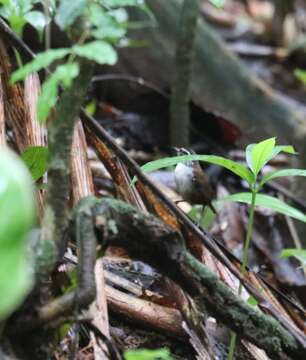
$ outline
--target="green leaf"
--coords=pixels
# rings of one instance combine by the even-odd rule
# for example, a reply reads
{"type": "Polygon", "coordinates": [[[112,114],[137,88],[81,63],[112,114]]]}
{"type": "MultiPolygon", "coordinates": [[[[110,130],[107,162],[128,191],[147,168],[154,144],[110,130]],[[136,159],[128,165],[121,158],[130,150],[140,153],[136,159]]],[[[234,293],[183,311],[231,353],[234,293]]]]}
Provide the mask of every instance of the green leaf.
{"type": "Polygon", "coordinates": [[[64,49],[52,49],[44,52],[37,55],[34,60],[28,63],[23,67],[17,70],[12,74],[11,79],[11,83],[13,84],[20,80],[24,79],[25,77],[31,73],[35,72],[47,67],[54,61],[60,59],[64,57],[70,53],[70,49],[62,48],[64,49]]]}
{"type": "Polygon", "coordinates": [[[23,29],[26,23],[26,19],[22,16],[16,15],[14,14],[10,16],[7,19],[12,29],[18,36],[22,36],[23,29]]]}
{"type": "MultiPolygon", "coordinates": [[[[149,162],[142,166],[142,170],[146,173],[154,171],[159,169],[164,168],[175,165],[181,162],[192,160],[196,160],[205,162],[221,166],[229,170],[240,177],[245,180],[250,184],[252,184],[254,180],[253,174],[244,166],[238,163],[228,159],[219,156],[211,155],[184,155],[182,156],[168,157],[153,161],[149,162]]],[[[136,179],[134,178],[131,184],[135,183],[136,179]]]]}
{"type": "Polygon", "coordinates": [[[268,174],[264,176],[260,182],[260,187],[261,187],[267,182],[273,179],[281,177],[294,176],[306,176],[306,170],[300,169],[282,169],[268,174]]]}
{"type": "Polygon", "coordinates": [[[73,79],[78,76],[79,72],[79,65],[76,63],[67,64],[58,66],[53,74],[43,83],[41,93],[38,100],[38,104],[37,108],[38,114],[38,120],[42,122],[46,120],[50,111],[53,106],[55,106],[58,94],[58,86],[61,84],[66,88],[70,87],[73,79]]]}
{"type": "Polygon", "coordinates": [[[295,69],[294,72],[294,76],[299,80],[305,84],[306,84],[306,71],[304,70],[299,69],[295,69]]]}
{"type": "Polygon", "coordinates": [[[26,14],[25,13],[25,18],[33,27],[39,31],[42,31],[49,22],[49,20],[47,16],[43,13],[39,11],[31,11],[26,14]]]}
{"type": "Polygon", "coordinates": [[[214,5],[214,6],[218,8],[222,8],[224,5],[225,4],[225,0],[210,0],[208,1],[214,5]]]}
{"type": "Polygon", "coordinates": [[[173,360],[168,349],[149,350],[145,349],[138,349],[136,350],[129,350],[124,353],[124,359],[127,360],[173,360]]]}
{"type": "Polygon", "coordinates": [[[95,114],[96,108],[96,104],[95,100],[92,100],[91,102],[86,105],[86,112],[92,116],[95,114]]]}
{"type": "Polygon", "coordinates": [[[117,53],[111,45],[106,42],[102,41],[95,41],[82,45],[77,45],[72,48],[72,52],[78,56],[87,58],[96,62],[102,65],[105,64],[110,65],[114,65],[117,60],[117,53]]]}
{"type": "Polygon", "coordinates": [[[252,160],[251,153],[252,155],[252,150],[256,144],[249,144],[247,147],[245,152],[246,156],[246,162],[250,170],[252,167],[252,160]]]}
{"type": "Polygon", "coordinates": [[[105,6],[111,8],[116,7],[131,6],[135,6],[142,5],[140,4],[144,1],[134,0],[103,0],[102,3],[105,6]]]}
{"type": "Polygon", "coordinates": [[[105,38],[117,40],[122,38],[126,33],[126,29],[112,14],[105,12],[98,4],[92,3],[89,9],[89,16],[90,22],[96,27],[92,32],[93,36],[98,39],[105,39],[105,38]]]}
{"type": "Polygon", "coordinates": [[[253,296],[251,294],[247,300],[247,302],[250,306],[255,307],[259,304],[258,303],[257,299],[253,296]]]}
{"type": "Polygon", "coordinates": [[[306,266],[306,250],[304,249],[284,249],[281,254],[281,258],[287,258],[292,256],[299,260],[301,262],[302,266],[306,266]]]}
{"type": "Polygon", "coordinates": [[[28,146],[24,151],[21,156],[23,160],[27,166],[32,175],[34,181],[36,181],[43,176],[47,169],[48,159],[48,149],[47,147],[39,146],[28,146]]]}
{"type": "Polygon", "coordinates": [[[76,19],[83,13],[85,9],[87,4],[87,0],[62,0],[58,9],[57,8],[57,13],[55,17],[55,21],[62,30],[64,30],[68,27],[73,24],[76,19]]]}
{"type": "Polygon", "coordinates": [[[283,145],[279,146],[275,146],[270,157],[269,156],[269,161],[279,154],[280,152],[284,152],[290,154],[297,154],[293,146],[289,145],[283,145]]]}
{"type": "MultiPolygon", "coordinates": [[[[256,194],[256,201],[255,205],[270,209],[282,214],[286,215],[306,223],[306,215],[300,211],[293,207],[288,205],[282,201],[274,197],[268,195],[260,194],[256,194]]],[[[235,201],[244,203],[251,204],[251,200],[252,194],[250,193],[238,193],[226,197],[217,201],[235,201]]]]}
{"type": "Polygon", "coordinates": [[[273,150],[275,146],[275,137],[268,139],[258,143],[249,145],[246,149],[246,157],[249,168],[250,168],[255,176],[257,176],[260,171],[269,160],[272,154],[273,150]]]}
{"type": "Polygon", "coordinates": [[[0,151],[0,295],[0,319],[3,320],[13,311],[18,307],[31,288],[33,280],[33,275],[31,271],[31,262],[26,251],[26,241],[33,224],[35,211],[35,205],[32,178],[23,162],[12,152],[5,148],[1,148],[0,151]]]}

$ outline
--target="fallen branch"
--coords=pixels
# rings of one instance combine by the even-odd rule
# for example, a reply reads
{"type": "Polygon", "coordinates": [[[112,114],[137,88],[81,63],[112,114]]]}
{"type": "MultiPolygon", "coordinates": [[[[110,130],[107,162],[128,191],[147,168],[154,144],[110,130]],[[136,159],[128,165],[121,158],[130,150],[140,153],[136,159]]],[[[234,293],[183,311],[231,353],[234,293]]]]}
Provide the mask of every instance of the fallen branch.
{"type": "MultiPolygon", "coordinates": [[[[230,289],[206,266],[193,257],[185,247],[183,239],[179,232],[151,215],[146,215],[127,204],[121,201],[112,199],[103,199],[95,203],[93,213],[99,220],[104,245],[109,244],[123,246],[131,256],[142,260],[161,270],[165,274],[181,285],[195,300],[200,308],[204,304],[212,316],[225,325],[238,333],[244,338],[265,350],[274,359],[282,359],[282,352],[295,359],[302,358],[306,350],[296,339],[273,318],[260,312],[246,303],[230,289]]],[[[88,201],[92,204],[93,199],[83,199],[83,207],[88,201]]]]}

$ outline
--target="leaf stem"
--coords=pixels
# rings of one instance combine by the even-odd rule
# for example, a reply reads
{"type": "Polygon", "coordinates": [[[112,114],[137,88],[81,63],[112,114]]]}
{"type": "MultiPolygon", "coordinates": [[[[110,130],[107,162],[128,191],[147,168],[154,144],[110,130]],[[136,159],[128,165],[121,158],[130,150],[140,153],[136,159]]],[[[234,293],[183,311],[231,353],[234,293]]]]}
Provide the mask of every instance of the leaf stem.
{"type": "MultiPolygon", "coordinates": [[[[252,193],[251,205],[250,209],[250,213],[248,221],[246,238],[245,240],[243,252],[243,256],[242,263],[240,267],[240,272],[241,270],[242,275],[244,275],[248,261],[248,254],[250,246],[253,230],[254,217],[255,209],[256,198],[257,192],[256,185],[254,184],[251,189],[252,193]]],[[[234,359],[234,355],[236,344],[237,338],[237,334],[231,331],[231,335],[229,347],[228,360],[232,360],[234,359]]],[[[242,282],[240,281],[238,290],[238,294],[241,295],[242,291],[242,282]]]]}

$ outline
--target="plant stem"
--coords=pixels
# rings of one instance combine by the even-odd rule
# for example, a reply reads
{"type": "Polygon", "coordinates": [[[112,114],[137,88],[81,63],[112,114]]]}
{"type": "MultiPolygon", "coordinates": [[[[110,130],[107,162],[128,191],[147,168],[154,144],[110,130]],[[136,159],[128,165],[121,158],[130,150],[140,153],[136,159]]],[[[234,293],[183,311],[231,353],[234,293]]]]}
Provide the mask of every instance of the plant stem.
{"type": "Polygon", "coordinates": [[[200,9],[200,0],[185,0],[181,10],[180,28],[177,42],[176,55],[176,72],[171,94],[170,111],[170,140],[172,146],[189,147],[189,142],[190,116],[189,110],[190,94],[190,81],[192,70],[194,51],[194,43],[197,21],[200,9]]]}
{"type": "MultiPolygon", "coordinates": [[[[242,263],[240,267],[240,272],[241,270],[242,275],[244,275],[248,261],[248,254],[250,246],[252,236],[254,219],[255,207],[255,206],[257,191],[254,184],[252,188],[252,197],[251,202],[250,213],[248,221],[246,238],[245,240],[243,252],[243,256],[242,263]]],[[[236,344],[237,338],[237,334],[233,332],[231,332],[230,344],[229,347],[228,360],[232,360],[234,359],[234,355],[236,344]]],[[[242,282],[240,281],[238,290],[238,294],[241,295],[242,291],[242,282]]]]}

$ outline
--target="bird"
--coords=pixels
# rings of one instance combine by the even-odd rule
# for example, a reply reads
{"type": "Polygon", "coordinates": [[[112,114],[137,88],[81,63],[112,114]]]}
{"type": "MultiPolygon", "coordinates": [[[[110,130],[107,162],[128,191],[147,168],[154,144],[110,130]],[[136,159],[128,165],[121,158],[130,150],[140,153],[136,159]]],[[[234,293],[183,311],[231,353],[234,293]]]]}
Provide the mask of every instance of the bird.
{"type": "MultiPolygon", "coordinates": [[[[212,203],[212,201],[215,196],[215,194],[209,182],[209,180],[203,169],[201,167],[198,161],[186,160],[188,161],[181,162],[177,164],[174,173],[175,181],[177,190],[184,200],[197,205],[209,206],[212,211],[216,214],[216,210],[212,203]]],[[[184,148],[173,148],[177,155],[192,155],[196,153],[193,150],[184,148]]]]}

